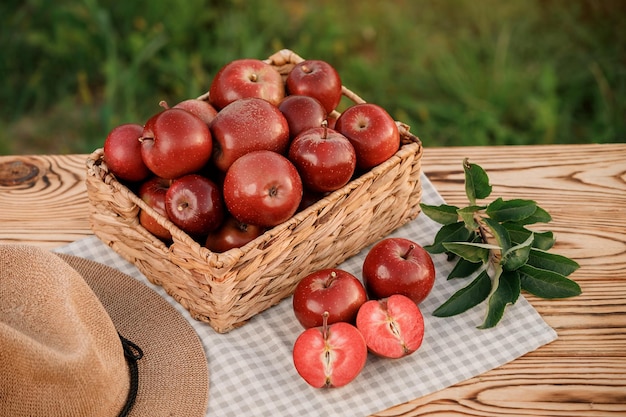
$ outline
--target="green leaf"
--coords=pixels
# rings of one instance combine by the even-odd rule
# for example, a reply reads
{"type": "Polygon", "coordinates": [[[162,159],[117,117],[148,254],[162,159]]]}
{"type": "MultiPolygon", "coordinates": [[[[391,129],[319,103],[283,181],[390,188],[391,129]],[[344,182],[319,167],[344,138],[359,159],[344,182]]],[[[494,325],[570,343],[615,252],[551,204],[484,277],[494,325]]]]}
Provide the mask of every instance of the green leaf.
{"type": "Polygon", "coordinates": [[[524,242],[530,235],[534,235],[533,245],[532,246],[539,249],[546,250],[550,249],[555,244],[555,239],[553,233],[549,231],[543,232],[534,232],[525,228],[524,226],[517,223],[509,222],[504,222],[502,225],[506,228],[509,233],[512,243],[517,244],[524,242]]]}
{"type": "Polygon", "coordinates": [[[498,198],[488,205],[486,212],[489,217],[499,222],[511,221],[518,222],[529,217],[534,214],[537,209],[537,205],[534,201],[521,199],[505,200],[498,198]]]}
{"type": "Polygon", "coordinates": [[[497,282],[497,287],[489,298],[488,305],[487,315],[482,325],[477,328],[484,329],[495,327],[503,316],[506,305],[515,303],[520,293],[520,281],[519,274],[515,271],[504,271],[497,282]]]}
{"type": "Polygon", "coordinates": [[[425,215],[437,222],[445,225],[454,223],[458,221],[459,217],[457,213],[458,207],[444,204],[437,206],[432,205],[428,205],[421,203],[420,206],[425,215]]]}
{"type": "Polygon", "coordinates": [[[476,199],[483,199],[488,197],[491,193],[492,187],[489,183],[489,178],[483,168],[478,165],[469,162],[468,158],[465,158],[463,162],[465,177],[465,189],[467,197],[471,205],[475,205],[476,199]]]}
{"type": "Polygon", "coordinates": [[[437,317],[448,317],[462,313],[479,304],[486,299],[490,292],[491,288],[491,280],[486,271],[482,271],[470,284],[454,293],[451,297],[434,311],[433,315],[437,317]]]}
{"type": "Polygon", "coordinates": [[[542,250],[535,249],[531,249],[528,261],[528,265],[541,269],[553,271],[564,276],[568,276],[580,267],[578,263],[564,256],[556,254],[552,254],[542,250]]]}
{"type": "Polygon", "coordinates": [[[424,246],[425,250],[432,254],[444,253],[447,250],[441,245],[445,242],[451,242],[466,241],[471,236],[471,232],[466,228],[463,221],[458,222],[442,226],[436,235],[433,244],[424,246]]]}
{"type": "Polygon", "coordinates": [[[437,206],[421,205],[426,215],[443,225],[435,237],[433,244],[424,248],[431,253],[445,253],[450,261],[459,258],[446,279],[474,277],[471,283],[454,294],[433,312],[435,316],[444,317],[459,314],[487,300],[487,314],[480,328],[488,328],[496,326],[503,316],[506,306],[517,301],[522,289],[542,298],[559,298],[575,296],[581,293],[580,285],[566,277],[580,267],[575,261],[560,255],[548,254],[555,242],[554,234],[549,231],[535,231],[525,226],[540,223],[549,223],[552,219],[550,214],[531,200],[517,199],[505,200],[499,197],[485,206],[477,205],[477,199],[485,199],[493,192],[487,174],[479,165],[469,163],[467,157],[463,162],[465,178],[465,189],[470,206],[462,208],[444,204],[437,206]]]}
{"type": "Polygon", "coordinates": [[[541,269],[529,265],[525,265],[518,269],[521,280],[521,288],[526,291],[538,297],[547,299],[564,298],[580,295],[582,291],[577,283],[569,279],[563,275],[552,271],[541,269]]]}
{"type": "Polygon", "coordinates": [[[482,262],[471,262],[463,258],[459,258],[457,262],[450,273],[447,278],[448,280],[456,278],[464,278],[469,276],[473,273],[477,271],[483,264],[482,262]]]}
{"type": "Polygon", "coordinates": [[[508,231],[501,224],[494,220],[489,218],[482,219],[488,227],[501,248],[503,252],[508,250],[511,246],[511,240],[508,231]]]}
{"type": "Polygon", "coordinates": [[[531,234],[526,241],[520,244],[514,246],[509,249],[502,254],[502,264],[504,269],[508,271],[513,271],[519,268],[523,265],[527,263],[531,249],[532,244],[534,240],[534,236],[531,234]]]}
{"type": "Polygon", "coordinates": [[[489,244],[466,242],[446,242],[442,244],[446,250],[455,254],[471,262],[480,262],[484,263],[488,262],[490,250],[500,250],[499,246],[489,244]]]}
{"type": "Polygon", "coordinates": [[[477,229],[478,225],[474,217],[475,213],[486,207],[482,206],[477,206],[473,205],[457,210],[457,220],[459,215],[463,221],[468,229],[473,230],[477,229]]]}
{"type": "Polygon", "coordinates": [[[525,225],[539,223],[549,223],[552,219],[551,215],[547,211],[540,207],[536,205],[536,211],[531,215],[519,221],[519,223],[525,225]]]}
{"type": "Polygon", "coordinates": [[[545,232],[534,232],[534,236],[533,247],[542,250],[548,250],[553,247],[553,246],[556,241],[552,232],[550,230],[545,232]]]}

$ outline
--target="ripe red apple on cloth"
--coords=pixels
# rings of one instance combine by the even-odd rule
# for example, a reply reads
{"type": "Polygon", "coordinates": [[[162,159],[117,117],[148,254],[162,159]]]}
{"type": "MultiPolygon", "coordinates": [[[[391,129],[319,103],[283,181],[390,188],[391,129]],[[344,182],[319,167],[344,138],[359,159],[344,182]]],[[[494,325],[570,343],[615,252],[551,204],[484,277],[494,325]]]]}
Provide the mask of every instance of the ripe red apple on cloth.
{"type": "Polygon", "coordinates": [[[433,288],[435,280],[435,268],[430,254],[418,244],[408,239],[402,238],[386,238],[375,244],[368,252],[363,263],[362,272],[364,284],[371,299],[378,299],[388,297],[394,294],[402,294],[408,297],[418,304],[424,300],[433,288]]]}
{"type": "Polygon", "coordinates": [[[356,326],[363,336],[370,351],[376,355],[388,358],[399,358],[412,354],[421,346],[424,335],[424,321],[419,307],[408,297],[399,294],[395,294],[389,297],[379,300],[368,300],[359,310],[356,321],[356,326]]]}
{"type": "Polygon", "coordinates": [[[357,327],[345,322],[339,322],[329,325],[326,321],[328,314],[324,314],[325,319],[322,327],[309,328],[299,335],[294,344],[293,351],[293,363],[300,376],[311,386],[318,388],[342,387],[356,378],[365,366],[368,350],[364,339],[357,327]]]}
{"type": "Polygon", "coordinates": [[[295,315],[304,328],[318,327],[322,325],[324,313],[328,312],[327,323],[331,324],[341,321],[351,323],[355,323],[357,313],[362,304],[368,299],[362,283],[353,275],[346,271],[335,268],[317,270],[303,278],[295,288],[292,302],[295,315]]]}

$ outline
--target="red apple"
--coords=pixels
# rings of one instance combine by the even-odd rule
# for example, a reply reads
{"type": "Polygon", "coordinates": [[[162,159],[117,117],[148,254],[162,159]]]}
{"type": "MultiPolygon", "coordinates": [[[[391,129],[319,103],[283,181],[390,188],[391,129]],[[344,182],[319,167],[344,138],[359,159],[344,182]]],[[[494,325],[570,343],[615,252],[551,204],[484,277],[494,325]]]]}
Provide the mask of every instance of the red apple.
{"type": "Polygon", "coordinates": [[[229,168],[224,179],[224,201],[229,212],[241,222],[266,227],[272,227],[289,219],[296,211],[300,203],[303,193],[302,182],[295,166],[285,157],[275,152],[264,150],[248,153],[236,160],[229,168]]]}
{"type": "Polygon", "coordinates": [[[293,362],[297,372],[309,385],[318,388],[340,387],[346,385],[357,377],[364,367],[367,359],[367,346],[362,335],[356,327],[348,323],[340,322],[330,325],[324,323],[322,327],[310,328],[301,333],[294,343],[293,352],[293,362]]]}
{"type": "Polygon", "coordinates": [[[286,83],[287,89],[290,95],[306,95],[316,98],[325,107],[327,114],[335,110],[341,100],[342,94],[342,82],[338,73],[335,68],[325,61],[319,60],[305,60],[295,65],[286,78],[286,83]]]}
{"type": "Polygon", "coordinates": [[[285,95],[284,83],[281,74],[272,66],[260,60],[245,58],[232,61],[221,68],[215,76],[210,86],[209,93],[209,101],[218,110],[222,109],[231,103],[241,98],[254,97],[263,99],[277,106],[285,95]]]}
{"type": "Polygon", "coordinates": [[[146,166],[141,157],[141,145],[138,139],[142,136],[143,127],[138,124],[129,123],[117,126],[110,131],[105,140],[103,149],[104,159],[110,172],[120,179],[128,181],[137,182],[142,181],[150,175],[150,171],[146,166]]]}
{"type": "Polygon", "coordinates": [[[146,122],[141,137],[141,153],[143,161],[154,174],[162,178],[173,179],[198,171],[209,161],[212,153],[212,139],[208,126],[201,119],[185,110],[178,108],[170,108],[163,111],[153,116],[146,122]]]}
{"type": "Polygon", "coordinates": [[[185,110],[195,115],[205,122],[208,126],[210,124],[217,114],[217,110],[206,100],[194,99],[188,99],[180,102],[176,104],[173,108],[180,108],[185,110]]]}
{"type": "MultiPolygon", "coordinates": [[[[165,205],[165,196],[170,184],[170,180],[166,180],[158,177],[153,177],[143,182],[138,191],[138,196],[148,205],[164,217],[168,217],[165,205]]],[[[141,210],[139,214],[139,221],[142,226],[157,237],[163,240],[172,240],[171,232],[160,224],[151,216],[146,211],[141,210]]]]}
{"type": "Polygon", "coordinates": [[[291,138],[295,138],[300,133],[310,128],[321,127],[326,119],[327,115],[326,111],[320,102],[316,99],[312,97],[303,95],[291,95],[284,98],[281,102],[278,107],[287,120],[291,138]]]}
{"type": "Polygon", "coordinates": [[[346,271],[334,267],[316,271],[304,277],[296,286],[293,296],[293,309],[296,317],[304,328],[321,327],[324,312],[328,312],[328,324],[339,322],[345,322],[354,323],[359,307],[368,299],[362,283],[353,275],[346,271]]]}
{"type": "Polygon", "coordinates": [[[359,310],[356,321],[357,328],[363,336],[370,351],[379,356],[387,358],[398,358],[412,354],[421,346],[424,334],[424,323],[422,314],[418,306],[410,298],[397,294],[384,299],[367,301],[359,310]]]}
{"type": "Polygon", "coordinates": [[[388,297],[393,294],[402,294],[410,298],[417,304],[424,300],[431,291],[435,280],[435,268],[430,254],[418,244],[410,240],[402,238],[386,238],[375,244],[366,255],[363,265],[362,275],[366,290],[371,298],[376,299],[388,297]]]}
{"type": "Polygon", "coordinates": [[[321,199],[328,195],[328,193],[316,192],[306,188],[303,188],[303,195],[299,207],[297,211],[301,211],[316,203],[321,199]]]}
{"type": "Polygon", "coordinates": [[[397,125],[391,116],[380,106],[371,103],[355,104],[348,108],[340,115],[335,124],[335,129],[349,139],[355,149],[357,158],[357,167],[364,170],[369,169],[387,160],[397,152],[400,146],[400,138],[397,125]]]}
{"type": "Polygon", "coordinates": [[[243,246],[254,239],[259,236],[264,232],[264,228],[254,225],[243,223],[232,216],[228,216],[219,228],[210,233],[207,237],[205,243],[205,247],[214,252],[224,252],[233,248],[238,248],[243,246]]]}
{"type": "Polygon", "coordinates": [[[210,180],[198,174],[188,174],[173,181],[166,193],[165,200],[166,209],[169,219],[181,229],[189,234],[199,236],[205,235],[219,227],[224,217],[224,210],[222,198],[219,188],[210,180]]]}
{"type": "Polygon", "coordinates": [[[222,171],[226,171],[235,160],[247,153],[258,150],[268,150],[283,154],[287,150],[289,143],[289,127],[285,118],[277,107],[262,99],[256,98],[244,98],[236,101],[223,108],[214,119],[210,127],[215,142],[213,160],[216,166],[222,171]]]}
{"type": "Polygon", "coordinates": [[[354,148],[347,138],[334,130],[322,126],[304,131],[293,140],[288,151],[288,158],[293,162],[301,176],[303,183],[306,188],[319,192],[329,192],[339,189],[349,182],[355,170],[356,164],[356,156],[354,148]]]}
{"type": "Polygon", "coordinates": [[[327,126],[328,127],[332,129],[336,130],[335,124],[336,126],[336,121],[338,117],[337,113],[333,113],[328,115],[326,120],[327,126]]]}

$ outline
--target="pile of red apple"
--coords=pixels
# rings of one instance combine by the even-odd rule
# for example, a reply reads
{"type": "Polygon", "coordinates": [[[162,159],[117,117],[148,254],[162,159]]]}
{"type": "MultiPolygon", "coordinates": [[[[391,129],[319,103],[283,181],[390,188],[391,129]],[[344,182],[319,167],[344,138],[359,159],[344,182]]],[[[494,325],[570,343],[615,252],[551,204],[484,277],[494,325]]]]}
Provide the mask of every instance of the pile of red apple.
{"type": "Polygon", "coordinates": [[[384,358],[399,358],[412,354],[421,346],[424,334],[424,323],[419,304],[428,296],[434,284],[435,276],[434,264],[429,254],[419,244],[403,238],[385,238],[374,245],[367,254],[362,265],[362,282],[349,272],[335,268],[319,270],[308,275],[297,284],[293,297],[293,310],[296,318],[305,329],[295,341],[292,354],[296,371],[309,385],[319,388],[340,387],[347,384],[358,376],[366,364],[368,352],[384,358]]]}
{"type": "MultiPolygon", "coordinates": [[[[103,151],[105,162],[110,172],[136,192],[144,202],[212,251],[219,252],[244,245],[268,229],[289,219],[298,211],[325,195],[346,185],[350,180],[391,157],[401,147],[398,128],[393,118],[382,108],[372,103],[354,104],[338,114],[337,109],[342,96],[342,82],[336,70],[324,60],[306,60],[298,64],[284,77],[271,64],[255,59],[238,59],[227,64],[214,76],[206,99],[188,99],[170,107],[166,104],[144,124],[123,124],[113,129],[106,138],[103,151]]],[[[142,210],[138,221],[149,231],[167,243],[171,238],[170,232],[142,210]]]]}

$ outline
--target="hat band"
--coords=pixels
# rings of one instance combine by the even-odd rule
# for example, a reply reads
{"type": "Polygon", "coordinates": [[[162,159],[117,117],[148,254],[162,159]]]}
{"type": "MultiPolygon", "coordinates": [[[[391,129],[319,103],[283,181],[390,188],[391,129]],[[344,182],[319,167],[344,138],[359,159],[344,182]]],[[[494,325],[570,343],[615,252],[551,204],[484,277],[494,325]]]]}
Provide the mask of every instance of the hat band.
{"type": "Polygon", "coordinates": [[[119,337],[124,351],[124,355],[128,364],[130,377],[130,386],[126,402],[118,417],[126,417],[134,405],[138,390],[138,368],[137,361],[143,357],[143,352],[140,347],[131,341],[125,338],[118,332],[119,337]]]}

